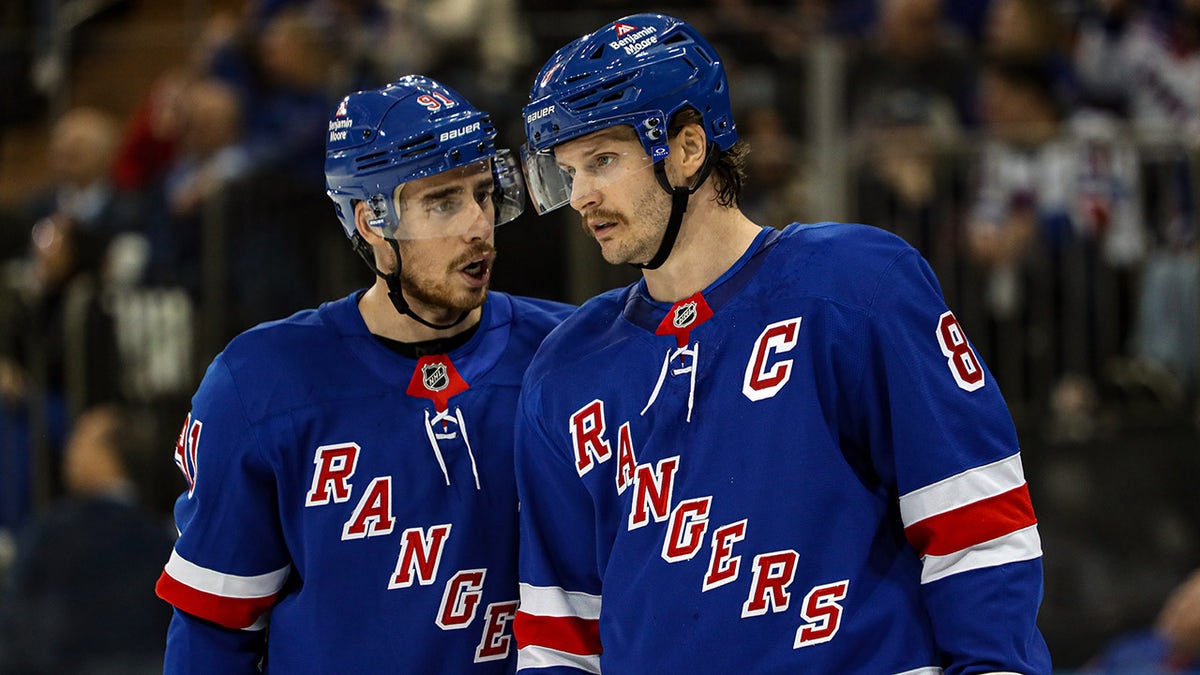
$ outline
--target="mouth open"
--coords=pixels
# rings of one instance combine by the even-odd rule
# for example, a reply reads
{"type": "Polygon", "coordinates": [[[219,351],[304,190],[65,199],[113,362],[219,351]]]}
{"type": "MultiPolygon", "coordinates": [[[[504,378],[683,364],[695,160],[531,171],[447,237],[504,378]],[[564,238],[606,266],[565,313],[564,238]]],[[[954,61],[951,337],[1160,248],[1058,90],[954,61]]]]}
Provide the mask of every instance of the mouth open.
{"type": "Polygon", "coordinates": [[[481,256],[471,260],[468,264],[460,268],[460,272],[477,281],[482,282],[488,278],[491,266],[491,259],[487,256],[481,256]]]}

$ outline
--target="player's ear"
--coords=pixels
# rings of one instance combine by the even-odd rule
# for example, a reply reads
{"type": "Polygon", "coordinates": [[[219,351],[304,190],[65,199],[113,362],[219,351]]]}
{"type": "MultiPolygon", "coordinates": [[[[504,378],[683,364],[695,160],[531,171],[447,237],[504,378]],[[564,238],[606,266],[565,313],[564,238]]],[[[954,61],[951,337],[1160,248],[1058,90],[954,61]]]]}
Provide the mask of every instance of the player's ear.
{"type": "Polygon", "coordinates": [[[706,133],[700,124],[692,123],[684,125],[671,141],[670,155],[676,157],[681,174],[688,177],[689,182],[694,179],[704,162],[705,156],[708,150],[706,133]]]}
{"type": "Polygon", "coordinates": [[[380,229],[370,226],[369,223],[374,217],[374,213],[366,201],[358,201],[355,205],[355,223],[357,231],[369,245],[374,246],[383,242],[383,238],[380,229]]]}

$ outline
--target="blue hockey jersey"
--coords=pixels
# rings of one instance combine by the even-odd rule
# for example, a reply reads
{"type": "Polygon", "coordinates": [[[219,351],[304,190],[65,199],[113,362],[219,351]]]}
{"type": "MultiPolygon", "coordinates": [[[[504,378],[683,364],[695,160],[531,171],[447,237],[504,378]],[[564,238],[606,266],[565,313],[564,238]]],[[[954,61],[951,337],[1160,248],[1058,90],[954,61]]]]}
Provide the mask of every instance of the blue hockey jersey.
{"type": "Polygon", "coordinates": [[[521,508],[521,606],[515,621],[519,670],[541,673],[816,673],[820,674],[1049,673],[1049,654],[1035,623],[1042,592],[1041,547],[1012,422],[997,386],[946,304],[932,272],[914,248],[876,227],[828,223],[764,230],[740,260],[703,292],[672,305],[651,300],[643,282],[593,298],[548,337],[531,365],[522,391],[517,432],[517,477],[521,508]]]}
{"type": "Polygon", "coordinates": [[[264,653],[267,673],[507,673],[515,666],[510,624],[517,608],[517,504],[513,466],[513,424],[521,377],[541,340],[572,308],[566,305],[491,292],[483,307],[480,325],[469,341],[447,354],[406,359],[371,336],[357,308],[358,294],[255,328],[235,338],[213,362],[195,396],[174,456],[189,484],[175,506],[180,537],[157,585],[158,594],[177,608],[168,639],[166,673],[251,673],[264,653]]]}

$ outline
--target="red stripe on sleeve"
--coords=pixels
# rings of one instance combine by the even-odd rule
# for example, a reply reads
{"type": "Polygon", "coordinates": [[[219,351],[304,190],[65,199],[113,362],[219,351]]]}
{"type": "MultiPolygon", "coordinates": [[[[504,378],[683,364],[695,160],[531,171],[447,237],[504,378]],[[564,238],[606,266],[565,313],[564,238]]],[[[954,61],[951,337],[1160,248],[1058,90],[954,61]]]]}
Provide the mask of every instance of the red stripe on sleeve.
{"type": "Polygon", "coordinates": [[[597,655],[602,653],[598,620],[573,617],[540,616],[518,611],[514,623],[514,634],[519,647],[538,646],[578,655],[597,655]]]}
{"type": "Polygon", "coordinates": [[[947,555],[1037,524],[1026,483],[1014,489],[914,523],[905,529],[907,539],[920,555],[947,555]]]}
{"type": "Polygon", "coordinates": [[[250,626],[268,609],[275,603],[276,594],[255,598],[232,598],[220,596],[197,590],[171,577],[164,571],[157,582],[155,589],[157,595],[170,604],[190,614],[232,629],[242,629],[250,626]]]}

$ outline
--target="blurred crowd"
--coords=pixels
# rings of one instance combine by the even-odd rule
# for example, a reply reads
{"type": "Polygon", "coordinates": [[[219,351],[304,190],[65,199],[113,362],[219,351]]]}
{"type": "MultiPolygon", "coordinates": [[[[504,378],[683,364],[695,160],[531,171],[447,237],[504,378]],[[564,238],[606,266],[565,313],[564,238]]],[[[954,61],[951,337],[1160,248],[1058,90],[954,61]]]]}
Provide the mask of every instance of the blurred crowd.
{"type": "MultiPolygon", "coordinates": [[[[1048,571],[1082,586],[1074,597],[1055,599],[1048,579],[1047,615],[1072,626],[1044,629],[1071,667],[1083,664],[1099,639],[1149,621],[1185,570],[1200,563],[1200,506],[1149,479],[1145,494],[1162,499],[1175,527],[1138,534],[1147,550],[1166,550],[1136,602],[1097,592],[1130,571],[1100,554],[1112,543],[1077,542],[1072,535],[1111,535],[1079,504],[1120,497],[1078,457],[1091,451],[1155,458],[1189,486],[1200,477],[1200,245],[1197,241],[1200,134],[1200,0],[674,0],[653,6],[695,24],[726,58],[740,135],[752,145],[744,207],[757,223],[781,227],[791,221],[850,220],[895,231],[921,250],[937,270],[948,299],[1005,389],[1026,445],[1068,448],[1053,456],[1033,454],[1030,476],[1046,476],[1039,510],[1064,514],[1042,528],[1085,562],[1056,565],[1048,542],[1048,571]],[[832,189],[843,212],[819,212],[832,189]],[[1116,441],[1133,435],[1149,445],[1129,449],[1116,441]]],[[[504,147],[522,143],[521,107],[535,71],[555,47],[586,29],[648,7],[614,0],[569,4],[529,0],[247,0],[213,5],[181,63],[166,63],[128,116],[89,106],[65,106],[46,128],[46,183],[0,210],[0,576],[12,561],[16,535],[71,495],[69,447],[87,416],[113,405],[156,413],[145,423],[160,435],[182,420],[202,365],[235,333],[370,282],[341,238],[324,194],[323,147],[328,116],[341,95],[417,72],[451,84],[494,116],[504,147]]],[[[537,222],[531,212],[499,233],[498,289],[576,302],[631,278],[576,253],[571,221],[537,222]]],[[[30,48],[5,42],[5,80],[13,82],[0,116],[5,131],[31,128],[30,110],[52,110],[54,72],[70,71],[72,54],[47,54],[34,40],[48,30],[42,3],[28,2],[6,16],[29,30],[30,48]]],[[[121,494],[169,527],[170,475],[150,471],[121,494]]],[[[162,439],[150,456],[169,469],[162,439]]]]}

